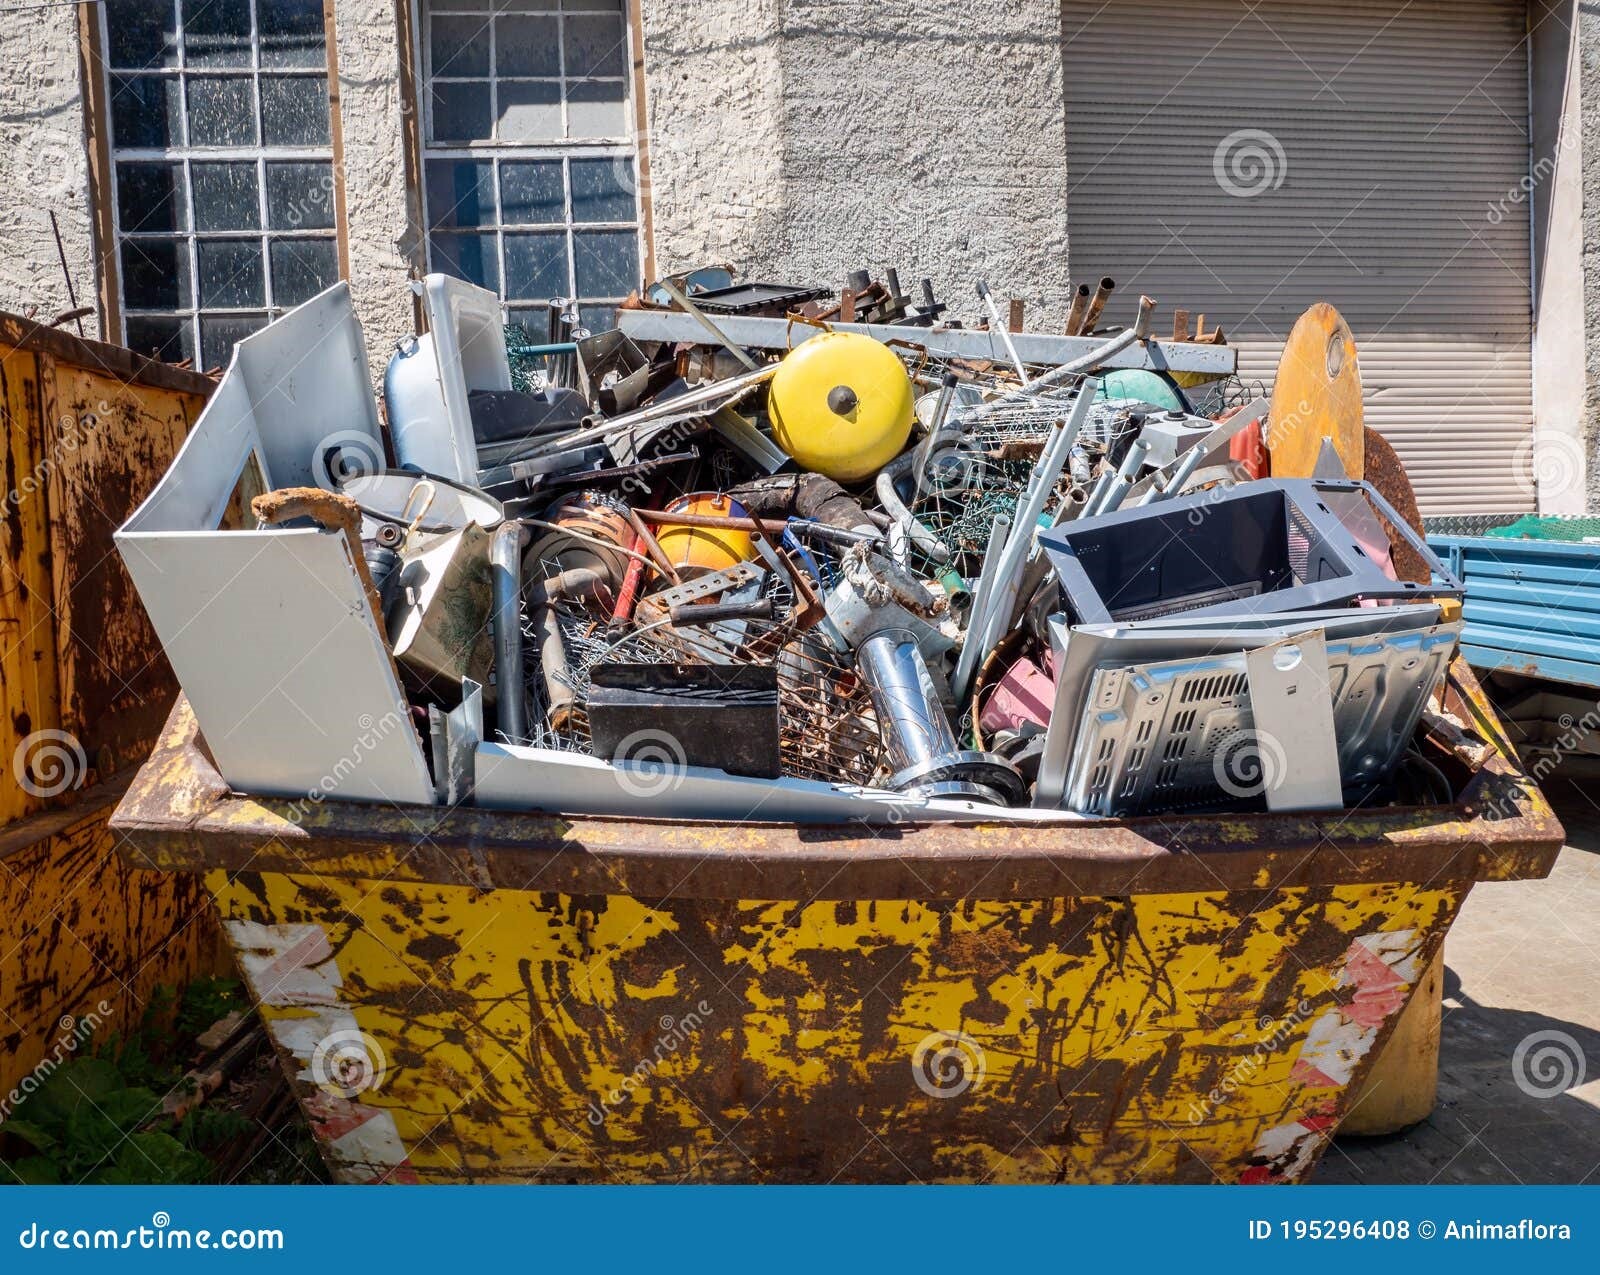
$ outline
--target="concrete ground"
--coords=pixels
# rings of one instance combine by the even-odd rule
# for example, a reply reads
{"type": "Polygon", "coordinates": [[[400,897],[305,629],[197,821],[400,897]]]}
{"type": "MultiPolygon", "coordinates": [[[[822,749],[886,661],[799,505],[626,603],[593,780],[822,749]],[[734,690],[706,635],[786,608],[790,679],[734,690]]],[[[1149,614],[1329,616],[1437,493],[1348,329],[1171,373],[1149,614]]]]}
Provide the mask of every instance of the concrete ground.
{"type": "Polygon", "coordinates": [[[1322,1184],[1600,1183],[1600,781],[1583,783],[1548,782],[1544,788],[1566,827],[1568,842],[1547,880],[1475,886],[1447,939],[1438,1103],[1425,1122],[1387,1137],[1338,1139],[1325,1156],[1313,1181],[1322,1184]],[[1559,1033],[1531,1043],[1524,1058],[1522,1086],[1513,1065],[1519,1044],[1540,1033],[1559,1033]]]}

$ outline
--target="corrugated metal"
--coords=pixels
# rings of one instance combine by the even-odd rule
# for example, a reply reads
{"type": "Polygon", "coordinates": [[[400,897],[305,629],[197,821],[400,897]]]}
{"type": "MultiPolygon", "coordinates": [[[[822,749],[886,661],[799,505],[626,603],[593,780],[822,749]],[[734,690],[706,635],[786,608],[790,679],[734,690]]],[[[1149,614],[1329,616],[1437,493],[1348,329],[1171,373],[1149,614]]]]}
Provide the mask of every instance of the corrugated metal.
{"type": "Polygon", "coordinates": [[[1360,347],[1368,422],[1388,436],[1407,465],[1425,514],[1533,509],[1532,480],[1516,452],[1532,430],[1528,219],[1521,184],[1528,173],[1526,7],[1522,0],[1355,0],[1335,6],[1288,0],[1253,7],[1237,0],[1188,0],[1178,3],[1064,0],[1062,33],[1067,99],[1069,246],[1074,277],[1113,276],[1124,294],[1149,293],[1164,305],[1201,311],[1241,346],[1241,375],[1270,381],[1282,339],[1307,305],[1325,299],[1346,315],[1360,347]]]}
{"type": "Polygon", "coordinates": [[[1429,544],[1465,583],[1463,650],[1475,669],[1502,670],[1600,689],[1600,545],[1433,535],[1429,544]]]}

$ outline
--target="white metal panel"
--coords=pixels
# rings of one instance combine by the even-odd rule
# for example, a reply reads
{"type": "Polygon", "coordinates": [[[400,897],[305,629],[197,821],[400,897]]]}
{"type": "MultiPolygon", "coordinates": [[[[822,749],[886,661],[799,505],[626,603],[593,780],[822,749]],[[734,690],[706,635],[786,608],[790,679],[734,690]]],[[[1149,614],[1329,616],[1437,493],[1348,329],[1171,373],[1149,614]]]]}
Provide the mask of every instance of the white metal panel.
{"type": "Polygon", "coordinates": [[[1112,275],[1121,290],[1155,295],[1168,316],[1175,305],[1202,312],[1241,346],[1241,376],[1270,381],[1281,342],[1300,313],[1316,300],[1330,301],[1347,317],[1360,349],[1368,422],[1389,437],[1406,463],[1425,513],[1519,510],[1534,507],[1525,443],[1532,428],[1529,227],[1523,181],[1529,170],[1526,5],[1520,0],[1351,0],[1336,6],[1293,0],[1255,6],[1239,0],[1064,1],[1062,41],[1066,66],[1070,254],[1075,278],[1112,275]]]}
{"type": "Polygon", "coordinates": [[[268,488],[312,484],[318,450],[332,436],[365,443],[376,439],[376,408],[367,374],[363,340],[342,283],[239,344],[220,384],[162,481],[116,534],[116,543],[224,779],[242,791],[303,798],[328,796],[427,804],[434,789],[393,665],[344,535],[311,529],[217,530],[243,468],[254,457],[268,488]]]}
{"type": "Polygon", "coordinates": [[[118,536],[131,575],[223,777],[240,791],[320,800],[325,796],[429,805],[435,797],[407,706],[342,535],[314,530],[270,530],[118,536]]]}
{"type": "Polygon", "coordinates": [[[469,484],[478,481],[479,464],[468,396],[475,390],[508,390],[512,388],[502,305],[495,293],[443,274],[430,274],[412,287],[422,299],[429,331],[414,341],[403,341],[387,365],[384,389],[389,422],[399,463],[469,484]]]}

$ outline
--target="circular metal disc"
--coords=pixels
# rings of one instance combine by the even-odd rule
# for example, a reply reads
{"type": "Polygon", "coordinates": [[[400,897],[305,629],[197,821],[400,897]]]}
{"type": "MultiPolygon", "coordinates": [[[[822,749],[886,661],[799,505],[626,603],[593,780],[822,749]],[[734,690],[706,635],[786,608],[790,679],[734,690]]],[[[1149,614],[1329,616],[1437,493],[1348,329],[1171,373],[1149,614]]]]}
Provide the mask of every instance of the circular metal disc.
{"type": "Polygon", "coordinates": [[[1296,321],[1280,359],[1267,422],[1267,442],[1273,478],[1307,478],[1314,474],[1324,438],[1331,440],[1349,478],[1362,479],[1365,467],[1362,392],[1355,344],[1347,325],[1333,306],[1318,302],[1296,321]]]}

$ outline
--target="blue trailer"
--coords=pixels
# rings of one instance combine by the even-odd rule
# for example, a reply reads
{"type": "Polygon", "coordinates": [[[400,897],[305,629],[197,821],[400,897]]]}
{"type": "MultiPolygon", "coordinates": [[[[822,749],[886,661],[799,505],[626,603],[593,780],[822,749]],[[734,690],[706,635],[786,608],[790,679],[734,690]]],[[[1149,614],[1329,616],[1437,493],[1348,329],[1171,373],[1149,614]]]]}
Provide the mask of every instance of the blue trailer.
{"type": "Polygon", "coordinates": [[[1498,672],[1600,690],[1600,543],[1564,542],[1547,539],[1430,535],[1429,544],[1466,586],[1463,649],[1471,666],[1484,673],[1498,672]]]}

